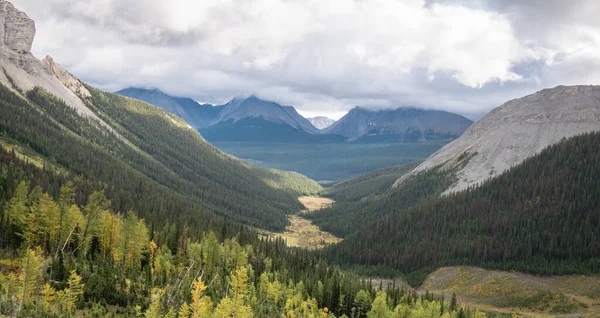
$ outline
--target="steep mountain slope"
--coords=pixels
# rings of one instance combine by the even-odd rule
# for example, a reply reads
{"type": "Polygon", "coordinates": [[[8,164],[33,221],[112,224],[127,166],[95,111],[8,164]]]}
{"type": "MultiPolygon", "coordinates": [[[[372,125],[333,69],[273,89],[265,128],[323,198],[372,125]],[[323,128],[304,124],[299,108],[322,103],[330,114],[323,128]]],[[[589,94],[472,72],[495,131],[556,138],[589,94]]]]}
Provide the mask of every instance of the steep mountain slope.
{"type": "Polygon", "coordinates": [[[420,165],[412,172],[398,180],[396,186],[425,170],[441,165],[448,167],[455,165],[456,159],[466,152],[474,154],[469,163],[457,172],[457,181],[447,191],[454,191],[464,189],[482,182],[488,178],[498,175],[548,146],[556,143],[565,138],[587,132],[600,130],[600,86],[560,86],[550,89],[545,89],[534,94],[510,101],[495,109],[468,129],[462,136],[441,149],[420,165]]]}
{"type": "Polygon", "coordinates": [[[318,116],[318,117],[311,118],[307,118],[311,124],[317,128],[317,129],[322,130],[331,126],[335,121],[334,119],[331,119],[327,117],[322,116],[318,116]]]}
{"type": "Polygon", "coordinates": [[[117,94],[144,101],[157,106],[167,111],[180,117],[196,129],[214,124],[219,118],[219,113],[221,108],[215,107],[209,104],[200,104],[192,99],[180,97],[173,97],[157,89],[128,88],[115,92],[117,94]]]}
{"type": "Polygon", "coordinates": [[[287,177],[285,173],[256,168],[222,153],[203,140],[201,136],[181,119],[147,103],[100,91],[81,83],[49,58],[40,63],[28,50],[35,32],[34,23],[7,2],[0,0],[0,19],[4,34],[0,64],[4,70],[1,76],[0,138],[3,144],[16,146],[43,160],[42,164],[72,176],[78,176],[98,189],[104,189],[118,211],[133,209],[145,212],[148,219],[187,220],[201,229],[220,219],[217,215],[263,228],[282,230],[287,223],[286,214],[300,210],[303,206],[297,201],[298,189],[319,189],[318,185],[312,181],[295,175],[287,177]]]}
{"type": "Polygon", "coordinates": [[[363,137],[366,140],[380,138],[407,141],[412,141],[455,138],[461,135],[473,122],[468,119],[459,115],[442,111],[428,110],[409,108],[401,108],[393,110],[389,110],[371,111],[360,107],[356,107],[347,114],[328,128],[323,130],[322,133],[343,135],[353,140],[363,137]]]}
{"type": "MultiPolygon", "coordinates": [[[[381,199],[389,202],[366,206],[361,210],[365,214],[375,213],[380,209],[391,209],[392,214],[347,237],[338,245],[323,253],[340,263],[349,264],[378,265],[380,269],[387,268],[406,273],[413,283],[418,283],[431,271],[440,266],[453,265],[469,265],[539,274],[600,273],[600,201],[597,194],[600,190],[600,133],[591,133],[559,142],[481,186],[432,200],[428,200],[407,208],[395,202],[390,202],[391,196],[381,199]]],[[[341,224],[349,220],[337,219],[341,224]]],[[[434,173],[433,168],[424,174],[434,173]]]]}

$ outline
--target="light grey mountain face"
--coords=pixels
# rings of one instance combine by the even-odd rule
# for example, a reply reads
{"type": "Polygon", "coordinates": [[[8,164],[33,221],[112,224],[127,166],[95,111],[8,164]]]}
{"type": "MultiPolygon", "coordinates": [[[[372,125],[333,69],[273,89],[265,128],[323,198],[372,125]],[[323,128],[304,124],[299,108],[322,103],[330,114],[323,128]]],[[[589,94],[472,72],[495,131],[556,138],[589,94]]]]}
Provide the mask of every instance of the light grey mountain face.
{"type": "Polygon", "coordinates": [[[322,130],[331,126],[335,121],[335,120],[323,116],[319,116],[317,117],[311,118],[307,118],[311,123],[314,126],[320,130],[322,130]]]}
{"type": "Polygon", "coordinates": [[[371,134],[392,133],[401,134],[407,132],[417,132],[424,136],[428,132],[455,138],[461,135],[472,123],[472,121],[462,116],[448,112],[433,110],[427,110],[412,108],[402,108],[391,110],[387,110],[373,111],[358,107],[354,107],[350,112],[330,126],[322,131],[322,133],[343,135],[352,140],[371,134]]]}
{"type": "Polygon", "coordinates": [[[510,101],[493,110],[473,125],[460,137],[439,150],[414,170],[397,181],[396,186],[422,171],[442,165],[445,169],[456,166],[462,154],[468,153],[473,156],[467,164],[457,172],[458,181],[446,191],[449,192],[460,190],[480,183],[491,177],[497,176],[511,167],[520,163],[549,146],[563,139],[588,132],[600,130],[600,86],[560,86],[542,90],[534,94],[510,101]]]}

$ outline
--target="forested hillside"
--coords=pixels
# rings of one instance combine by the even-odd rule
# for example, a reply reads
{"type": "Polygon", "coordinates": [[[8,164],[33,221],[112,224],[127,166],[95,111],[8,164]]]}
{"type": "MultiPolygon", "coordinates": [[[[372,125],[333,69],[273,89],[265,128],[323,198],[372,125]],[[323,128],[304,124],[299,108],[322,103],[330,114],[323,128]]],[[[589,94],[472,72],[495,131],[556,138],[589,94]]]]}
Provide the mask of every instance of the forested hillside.
{"type": "MultiPolygon", "coordinates": [[[[336,204],[328,208],[306,216],[322,229],[340,237],[346,237],[358,231],[375,222],[395,214],[399,210],[434,199],[442,193],[444,189],[452,183],[455,178],[451,170],[432,169],[415,177],[401,186],[394,189],[390,188],[395,181],[391,181],[393,175],[399,175],[402,171],[409,172],[408,166],[401,166],[395,169],[381,171],[382,175],[378,176],[370,174],[340,184],[332,189],[330,196],[336,200],[336,204]]],[[[463,163],[468,161],[469,155],[465,154],[462,159],[463,163]]]]}
{"type": "Polygon", "coordinates": [[[326,190],[324,195],[340,202],[348,202],[361,200],[369,196],[374,196],[382,194],[388,191],[395,181],[402,176],[416,167],[416,164],[408,164],[377,170],[355,178],[338,183],[326,190]]]}
{"type": "Polygon", "coordinates": [[[397,288],[377,293],[370,283],[332,266],[303,250],[288,249],[282,240],[268,241],[258,239],[256,234],[244,227],[228,227],[200,233],[184,224],[170,225],[165,219],[149,225],[137,216],[141,211],[114,210],[104,191],[92,191],[90,183],[78,178],[70,180],[62,172],[24,162],[18,153],[1,148],[0,153],[0,295],[0,315],[20,317],[186,317],[219,318],[232,317],[364,317],[383,314],[387,317],[404,317],[411,314],[432,317],[480,317],[478,313],[465,311],[454,303],[428,294],[420,295],[397,288]]]}
{"type": "Polygon", "coordinates": [[[380,213],[380,209],[389,209],[387,217],[379,219],[367,227],[347,237],[338,245],[329,248],[322,253],[341,264],[357,264],[377,266],[381,269],[390,269],[407,274],[413,283],[421,281],[427,273],[440,266],[457,264],[541,274],[598,273],[600,268],[600,181],[600,133],[592,133],[565,140],[548,148],[498,177],[490,180],[481,186],[434,200],[425,201],[407,208],[405,203],[410,197],[399,200],[398,195],[383,196],[380,202],[369,202],[362,205],[362,212],[366,214],[380,213]]]}
{"type": "Polygon", "coordinates": [[[296,200],[299,194],[316,192],[321,188],[313,181],[298,175],[256,168],[222,153],[204,141],[201,136],[178,118],[146,103],[89,88],[93,96],[85,102],[110,128],[82,117],[60,100],[40,89],[34,89],[23,97],[3,86],[0,89],[0,136],[5,143],[19,146],[40,156],[46,164],[59,169],[71,177],[78,176],[91,183],[96,190],[104,189],[116,210],[134,209],[150,222],[161,219],[177,222],[187,221],[200,229],[205,228],[219,215],[256,226],[281,231],[287,223],[285,214],[297,211],[303,206],[296,200]]]}

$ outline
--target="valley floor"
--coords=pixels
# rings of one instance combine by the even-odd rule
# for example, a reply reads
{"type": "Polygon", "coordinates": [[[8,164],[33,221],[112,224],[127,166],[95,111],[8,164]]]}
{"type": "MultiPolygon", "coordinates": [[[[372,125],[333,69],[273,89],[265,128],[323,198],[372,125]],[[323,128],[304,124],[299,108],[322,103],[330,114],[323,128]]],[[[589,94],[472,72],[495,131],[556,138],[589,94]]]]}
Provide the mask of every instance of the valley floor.
{"type": "Polygon", "coordinates": [[[301,247],[311,249],[319,249],[331,244],[339,243],[341,239],[327,232],[321,230],[309,220],[305,219],[300,215],[313,212],[329,206],[334,203],[332,199],[319,197],[303,196],[298,199],[306,208],[298,214],[288,216],[291,225],[287,226],[284,233],[263,232],[264,236],[279,237],[285,240],[288,246],[295,247],[301,247]]]}
{"type": "Polygon", "coordinates": [[[429,275],[419,290],[423,292],[428,291],[437,294],[445,294],[448,298],[455,292],[459,303],[465,307],[476,308],[481,310],[505,313],[516,313],[528,317],[600,317],[600,276],[589,276],[577,275],[542,277],[513,272],[492,271],[479,268],[459,266],[461,267],[444,267],[429,275]]]}

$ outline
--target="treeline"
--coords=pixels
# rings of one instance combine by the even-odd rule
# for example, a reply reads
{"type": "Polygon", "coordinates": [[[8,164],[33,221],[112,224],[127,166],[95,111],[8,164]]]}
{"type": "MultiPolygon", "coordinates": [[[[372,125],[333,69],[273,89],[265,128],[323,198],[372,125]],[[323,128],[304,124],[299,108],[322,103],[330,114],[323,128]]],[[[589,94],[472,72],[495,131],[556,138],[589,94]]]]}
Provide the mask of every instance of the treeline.
{"type": "Polygon", "coordinates": [[[471,265],[504,270],[514,270],[536,274],[587,274],[600,272],[600,147],[600,133],[591,133],[563,141],[548,148],[498,177],[464,191],[414,205],[408,208],[401,201],[391,205],[393,194],[383,197],[388,202],[361,205],[361,211],[365,214],[380,214],[380,207],[385,207],[389,216],[378,220],[367,227],[345,238],[342,243],[324,250],[321,254],[340,264],[359,264],[394,270],[405,273],[413,284],[422,281],[426,274],[438,267],[449,265],[471,265]]]}
{"type": "Polygon", "coordinates": [[[176,224],[187,220],[191,226],[201,229],[214,228],[213,222],[222,223],[223,218],[272,230],[283,230],[288,223],[285,213],[299,211],[302,207],[297,198],[300,192],[312,193],[321,189],[314,181],[294,175],[252,167],[222,153],[207,143],[193,129],[187,129],[184,122],[151,105],[116,95],[101,92],[90,88],[93,97],[86,101],[91,109],[113,128],[108,128],[91,119],[82,117],[60,100],[37,88],[22,96],[1,85],[0,90],[0,137],[9,144],[17,145],[41,157],[47,166],[90,183],[97,189],[103,189],[111,200],[113,209],[122,211],[135,210],[150,223],[164,219],[176,224]]]}
{"type": "Polygon", "coordinates": [[[110,202],[102,191],[92,193],[82,207],[75,202],[76,190],[72,182],[67,182],[60,188],[56,199],[27,180],[21,180],[0,214],[0,229],[4,235],[0,263],[0,314],[18,317],[67,317],[80,316],[103,317],[125,316],[132,317],[216,317],[400,317],[424,315],[428,317],[478,317],[479,313],[466,311],[452,302],[426,294],[421,296],[401,289],[391,289],[388,294],[376,292],[371,284],[324,262],[305,251],[286,248],[283,241],[259,240],[253,232],[242,230],[232,238],[221,241],[212,230],[193,240],[186,225],[176,239],[176,252],[169,247],[169,232],[150,228],[133,212],[121,213],[112,211],[110,202]]]}

